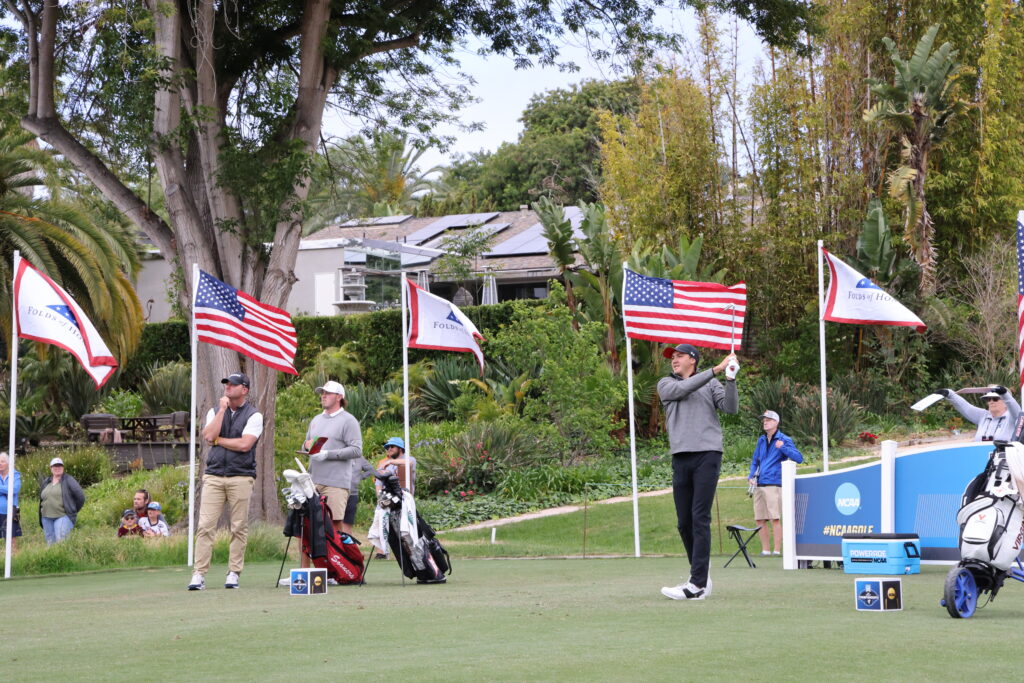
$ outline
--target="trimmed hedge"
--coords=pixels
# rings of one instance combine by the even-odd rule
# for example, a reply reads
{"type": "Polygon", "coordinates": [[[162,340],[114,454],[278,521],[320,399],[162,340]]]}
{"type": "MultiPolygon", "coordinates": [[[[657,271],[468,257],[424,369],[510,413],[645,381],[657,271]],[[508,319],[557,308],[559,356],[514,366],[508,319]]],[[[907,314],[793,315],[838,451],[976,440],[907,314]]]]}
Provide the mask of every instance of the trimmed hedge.
{"type": "Polygon", "coordinates": [[[139,345],[122,370],[119,384],[123,387],[136,387],[147,378],[149,369],[154,363],[162,365],[171,362],[183,360],[189,363],[191,355],[188,323],[183,321],[170,321],[158,323],[148,323],[144,325],[139,345]]]}
{"type": "MultiPolygon", "coordinates": [[[[347,316],[293,317],[298,339],[296,367],[300,372],[313,362],[322,349],[353,342],[364,365],[364,381],[368,383],[382,383],[392,373],[401,369],[401,326],[400,311],[395,309],[347,316]]],[[[180,321],[145,324],[139,347],[125,366],[122,377],[122,386],[135,387],[143,380],[150,365],[190,359],[188,323],[180,321]]],[[[464,307],[463,311],[487,338],[489,330],[497,330],[511,319],[515,306],[537,306],[541,300],[520,300],[485,306],[464,307]]],[[[409,354],[411,363],[430,357],[432,352],[412,349],[409,354]]]]}

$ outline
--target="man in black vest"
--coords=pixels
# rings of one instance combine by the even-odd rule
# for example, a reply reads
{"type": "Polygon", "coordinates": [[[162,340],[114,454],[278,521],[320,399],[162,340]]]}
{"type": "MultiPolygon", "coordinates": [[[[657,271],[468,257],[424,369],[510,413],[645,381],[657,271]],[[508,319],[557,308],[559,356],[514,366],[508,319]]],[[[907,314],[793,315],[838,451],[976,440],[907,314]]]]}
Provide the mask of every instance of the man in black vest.
{"type": "Polygon", "coordinates": [[[204,577],[210,566],[216,526],[225,505],[228,506],[230,521],[229,569],[225,582],[225,588],[237,588],[240,574],[243,568],[248,529],[248,509],[256,475],[255,447],[263,429],[263,415],[247,401],[250,390],[250,381],[247,375],[239,372],[222,379],[224,394],[219,401],[216,411],[212,409],[208,412],[202,436],[211,447],[206,455],[206,467],[202,484],[202,497],[196,536],[194,574],[188,586],[188,590],[204,590],[205,583],[204,577]]]}

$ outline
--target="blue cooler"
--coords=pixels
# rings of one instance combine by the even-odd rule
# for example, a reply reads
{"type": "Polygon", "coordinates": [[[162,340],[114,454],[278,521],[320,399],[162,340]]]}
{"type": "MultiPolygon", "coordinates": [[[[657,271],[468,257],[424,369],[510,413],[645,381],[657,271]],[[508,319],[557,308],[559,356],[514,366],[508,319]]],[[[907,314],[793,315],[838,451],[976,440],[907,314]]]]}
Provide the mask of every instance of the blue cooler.
{"type": "Polygon", "coordinates": [[[883,534],[843,534],[842,539],[842,550],[845,574],[868,574],[891,575],[920,574],[920,542],[917,534],[883,534]]]}

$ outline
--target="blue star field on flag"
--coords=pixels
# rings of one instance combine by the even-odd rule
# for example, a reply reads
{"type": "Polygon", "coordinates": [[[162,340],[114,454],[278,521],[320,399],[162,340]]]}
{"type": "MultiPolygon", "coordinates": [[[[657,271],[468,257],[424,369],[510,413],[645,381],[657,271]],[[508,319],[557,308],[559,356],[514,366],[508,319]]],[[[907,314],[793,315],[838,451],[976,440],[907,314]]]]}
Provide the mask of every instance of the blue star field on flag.
{"type": "Polygon", "coordinates": [[[79,324],[72,310],[66,305],[49,305],[48,308],[59,314],[68,320],[77,328],[81,329],[79,324]]]}
{"type": "Polygon", "coordinates": [[[630,271],[626,271],[625,305],[655,306],[673,308],[674,292],[671,280],[643,275],[630,271]]]}
{"type": "Polygon", "coordinates": [[[196,300],[196,306],[201,307],[213,308],[229,314],[241,320],[245,319],[245,310],[238,301],[237,289],[209,275],[201,270],[196,300]]]}

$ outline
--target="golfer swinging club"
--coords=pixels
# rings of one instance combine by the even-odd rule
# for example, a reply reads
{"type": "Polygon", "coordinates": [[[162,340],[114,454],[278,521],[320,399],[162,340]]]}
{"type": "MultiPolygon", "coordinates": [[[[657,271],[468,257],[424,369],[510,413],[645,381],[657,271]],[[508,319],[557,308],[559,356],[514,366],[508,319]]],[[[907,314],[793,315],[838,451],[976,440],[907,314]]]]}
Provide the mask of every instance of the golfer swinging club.
{"type": "Polygon", "coordinates": [[[713,368],[697,373],[700,353],[691,343],[665,348],[662,354],[671,361],[671,374],[661,379],[656,387],[663,406],[673,466],[673,492],[679,532],[690,563],[690,578],[677,586],[663,587],[660,593],[674,600],[703,600],[711,594],[712,584],[709,573],[711,538],[711,511],[721,467],[723,446],[722,433],[717,411],[733,414],[738,413],[738,396],[735,379],[740,366],[733,352],[713,368]],[[724,386],[715,376],[723,373],[727,379],[724,386]]]}

